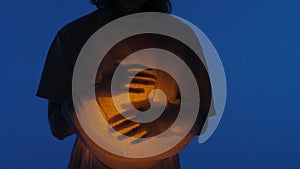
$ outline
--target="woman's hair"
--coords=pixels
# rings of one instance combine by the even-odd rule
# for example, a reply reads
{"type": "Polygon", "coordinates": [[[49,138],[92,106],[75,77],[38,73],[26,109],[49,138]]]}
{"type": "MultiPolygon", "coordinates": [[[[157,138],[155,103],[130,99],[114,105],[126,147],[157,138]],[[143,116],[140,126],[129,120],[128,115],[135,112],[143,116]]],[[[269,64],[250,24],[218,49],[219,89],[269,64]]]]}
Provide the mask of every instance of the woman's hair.
{"type": "MultiPolygon", "coordinates": [[[[143,12],[156,12],[171,13],[172,9],[172,6],[170,0],[147,0],[144,5],[143,8],[143,12]]],[[[105,7],[113,10],[117,10],[116,0],[90,0],[90,2],[98,8],[103,7],[105,7]]]]}

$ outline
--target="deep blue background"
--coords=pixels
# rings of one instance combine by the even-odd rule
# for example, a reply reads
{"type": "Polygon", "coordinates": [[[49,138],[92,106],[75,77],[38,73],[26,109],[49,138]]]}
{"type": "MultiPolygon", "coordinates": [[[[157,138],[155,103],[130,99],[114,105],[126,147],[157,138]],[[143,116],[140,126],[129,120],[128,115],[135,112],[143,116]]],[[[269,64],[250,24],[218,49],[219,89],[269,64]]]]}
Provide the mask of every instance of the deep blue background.
{"type": "MultiPolygon", "coordinates": [[[[174,0],[174,14],[189,20],[205,32],[217,49],[225,67],[228,86],[228,98],[223,118],[217,130],[208,142],[199,145],[196,138],[181,154],[182,169],[251,169],[255,168],[264,169],[300,169],[300,147],[300,106],[299,102],[300,94],[300,66],[298,62],[300,62],[300,0],[253,0],[249,1],[233,0],[174,0]]],[[[47,1],[29,0],[25,1],[18,0],[14,1],[5,1],[1,3],[0,17],[1,27],[0,35],[1,41],[1,63],[0,70],[1,84],[0,153],[0,169],[62,169],[66,168],[73,144],[74,136],[62,141],[58,141],[51,135],[47,121],[46,100],[34,97],[48,48],[57,30],[61,28],[66,23],[94,10],[87,0],[55,0],[47,1]]]]}

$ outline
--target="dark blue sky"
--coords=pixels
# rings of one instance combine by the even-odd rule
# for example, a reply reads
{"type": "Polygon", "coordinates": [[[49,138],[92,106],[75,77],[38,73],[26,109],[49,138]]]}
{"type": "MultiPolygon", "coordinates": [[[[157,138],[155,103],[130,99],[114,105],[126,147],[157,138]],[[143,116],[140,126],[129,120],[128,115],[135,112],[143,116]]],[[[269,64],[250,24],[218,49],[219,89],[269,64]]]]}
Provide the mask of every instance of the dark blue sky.
{"type": "MultiPolygon", "coordinates": [[[[210,39],[219,53],[224,65],[228,86],[228,96],[224,115],[218,128],[213,136],[204,144],[198,144],[196,138],[181,154],[182,169],[250,169],[254,168],[287,169],[293,169],[300,168],[299,158],[300,154],[300,106],[299,102],[300,94],[300,51],[300,2],[296,0],[254,0],[250,1],[232,0],[212,0],[208,1],[196,0],[174,0],[174,14],[186,19],[198,26],[210,39]]],[[[1,29],[0,33],[1,41],[1,64],[0,68],[1,86],[1,116],[0,120],[1,136],[1,153],[0,157],[1,169],[61,169],[66,168],[75,137],[70,137],[63,141],[58,141],[51,135],[47,121],[46,100],[34,97],[48,48],[57,30],[68,22],[88,13],[94,9],[87,0],[76,1],[66,0],[39,1],[35,0],[23,1],[2,1],[0,13],[1,29]]]]}

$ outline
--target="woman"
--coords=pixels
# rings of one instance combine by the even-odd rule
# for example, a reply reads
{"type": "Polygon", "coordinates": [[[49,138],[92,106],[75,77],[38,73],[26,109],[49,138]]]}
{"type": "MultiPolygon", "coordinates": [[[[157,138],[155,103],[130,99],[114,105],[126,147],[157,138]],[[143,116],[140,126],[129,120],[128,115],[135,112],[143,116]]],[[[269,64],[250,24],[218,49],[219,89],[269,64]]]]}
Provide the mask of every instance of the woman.
{"type": "MultiPolygon", "coordinates": [[[[99,9],[68,24],[58,31],[56,36],[49,50],[42,75],[37,94],[37,96],[48,99],[48,117],[52,133],[57,139],[61,140],[75,133],[76,133],[69,112],[72,111],[72,76],[75,63],[81,49],[90,36],[107,23],[122,16],[140,12],[156,12],[171,13],[171,5],[169,0],[91,0],[91,2],[99,9]]],[[[85,146],[81,140],[77,138],[68,167],[70,169],[106,169],[111,168],[103,161],[102,161],[93,155],[89,149],[85,146]]],[[[180,168],[178,155],[159,161],[154,161],[144,166],[144,168],[163,169],[175,169],[180,168]]],[[[113,159],[112,159],[112,163],[119,163],[113,159]]],[[[119,168],[126,169],[120,164],[119,168]]]]}

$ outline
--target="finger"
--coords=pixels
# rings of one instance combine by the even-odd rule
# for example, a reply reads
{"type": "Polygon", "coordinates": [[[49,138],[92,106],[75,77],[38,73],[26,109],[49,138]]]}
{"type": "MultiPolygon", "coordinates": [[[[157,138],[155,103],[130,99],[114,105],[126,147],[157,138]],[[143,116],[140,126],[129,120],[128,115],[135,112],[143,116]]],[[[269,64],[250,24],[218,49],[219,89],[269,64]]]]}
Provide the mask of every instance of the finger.
{"type": "Polygon", "coordinates": [[[142,125],[139,123],[132,122],[131,120],[125,118],[120,114],[119,114],[109,120],[109,122],[112,128],[113,128],[117,131],[123,134],[124,135],[131,137],[138,137],[140,138],[144,136],[148,133],[145,129],[143,129],[142,125]]]}
{"type": "Polygon", "coordinates": [[[147,85],[147,86],[151,85],[155,85],[155,81],[153,80],[144,79],[140,78],[134,78],[131,80],[131,84],[130,85],[134,84],[141,85],[147,85]]]}
{"type": "MultiPolygon", "coordinates": [[[[108,124],[115,125],[116,125],[122,122],[125,122],[125,120],[130,120],[135,117],[134,111],[128,111],[128,110],[129,108],[127,110],[127,111],[123,112],[122,112],[119,114],[114,115],[114,116],[109,118],[108,122],[110,123],[108,124]],[[127,117],[129,118],[125,118],[125,116],[127,117]]],[[[129,107],[131,108],[133,107],[128,106],[128,104],[124,104],[122,105],[121,105],[124,110],[125,108],[124,109],[125,105],[127,106],[125,107],[129,107]]]]}
{"type": "MultiPolygon", "coordinates": [[[[145,130],[140,130],[136,129],[134,130],[133,130],[127,133],[126,134],[125,132],[126,136],[133,138],[132,137],[138,139],[136,140],[132,141],[132,143],[136,144],[142,140],[140,140],[137,138],[143,138],[147,137],[148,132],[145,130]]],[[[119,136],[118,136],[119,141],[120,140],[123,140],[127,137],[119,136]]]]}
{"type": "Polygon", "coordinates": [[[142,125],[138,123],[127,122],[127,121],[123,123],[121,123],[113,127],[115,130],[123,134],[124,135],[131,134],[136,131],[137,131],[137,129],[142,125]]]}
{"type": "Polygon", "coordinates": [[[133,122],[126,118],[125,118],[120,114],[119,114],[109,119],[109,122],[111,126],[112,127],[116,130],[119,131],[124,129],[125,128],[134,128],[139,126],[135,124],[139,124],[134,122],[133,122]]]}
{"type": "Polygon", "coordinates": [[[141,129],[141,124],[134,124],[136,125],[127,128],[121,129],[123,130],[117,130],[120,132],[124,135],[129,136],[127,137],[131,137],[143,131],[141,129]]]}
{"type": "Polygon", "coordinates": [[[147,78],[156,79],[156,77],[153,73],[152,69],[150,70],[146,70],[148,69],[141,71],[137,74],[136,73],[135,77],[147,78]]]}
{"type": "Polygon", "coordinates": [[[127,121],[129,119],[127,119],[123,117],[112,117],[114,118],[110,118],[108,121],[111,126],[114,127],[123,123],[127,121]]]}
{"type": "Polygon", "coordinates": [[[144,93],[145,93],[145,89],[141,88],[128,87],[129,89],[129,93],[139,94],[144,93]]]}

